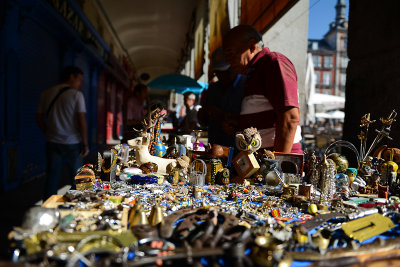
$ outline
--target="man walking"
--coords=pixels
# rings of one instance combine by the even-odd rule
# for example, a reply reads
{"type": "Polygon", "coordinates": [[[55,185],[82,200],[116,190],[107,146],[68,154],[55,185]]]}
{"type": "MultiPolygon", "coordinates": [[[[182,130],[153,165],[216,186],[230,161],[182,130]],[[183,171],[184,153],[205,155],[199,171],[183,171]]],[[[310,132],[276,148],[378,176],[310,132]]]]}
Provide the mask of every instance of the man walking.
{"type": "Polygon", "coordinates": [[[82,84],[83,71],[78,68],[73,66],[68,66],[62,71],[60,84],[46,90],[42,93],[40,98],[36,116],[36,120],[39,127],[45,135],[46,141],[46,171],[47,175],[44,199],[45,200],[52,195],[57,193],[63,162],[67,163],[70,170],[69,176],[71,185],[74,185],[74,177],[77,171],[82,165],[82,158],[88,155],[89,151],[87,132],[87,124],[85,116],[86,110],[83,93],[78,90],[82,84]]]}

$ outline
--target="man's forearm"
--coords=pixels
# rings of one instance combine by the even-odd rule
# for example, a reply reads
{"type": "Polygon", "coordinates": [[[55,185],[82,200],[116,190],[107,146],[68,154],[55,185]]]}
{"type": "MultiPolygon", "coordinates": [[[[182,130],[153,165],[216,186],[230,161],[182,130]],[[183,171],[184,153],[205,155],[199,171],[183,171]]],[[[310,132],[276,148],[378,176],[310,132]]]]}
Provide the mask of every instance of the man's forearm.
{"type": "Polygon", "coordinates": [[[274,150],[277,152],[290,153],[292,149],[294,139],[297,127],[297,123],[296,126],[295,126],[291,124],[290,123],[285,125],[284,123],[280,123],[282,124],[277,124],[276,129],[275,142],[274,146],[274,150]]]}
{"type": "Polygon", "coordinates": [[[274,150],[278,152],[289,153],[291,152],[298,124],[299,124],[299,113],[297,108],[293,108],[288,110],[279,116],[276,127],[275,137],[274,150]]]}

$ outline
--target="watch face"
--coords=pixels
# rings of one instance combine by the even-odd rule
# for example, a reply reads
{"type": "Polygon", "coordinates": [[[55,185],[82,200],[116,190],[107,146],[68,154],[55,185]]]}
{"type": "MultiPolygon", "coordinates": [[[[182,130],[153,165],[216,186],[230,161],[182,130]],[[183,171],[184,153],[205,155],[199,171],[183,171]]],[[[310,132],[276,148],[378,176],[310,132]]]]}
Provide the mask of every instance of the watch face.
{"type": "Polygon", "coordinates": [[[246,156],[242,157],[241,157],[237,160],[237,164],[239,168],[242,171],[240,172],[244,172],[249,169],[249,163],[246,156]]]}

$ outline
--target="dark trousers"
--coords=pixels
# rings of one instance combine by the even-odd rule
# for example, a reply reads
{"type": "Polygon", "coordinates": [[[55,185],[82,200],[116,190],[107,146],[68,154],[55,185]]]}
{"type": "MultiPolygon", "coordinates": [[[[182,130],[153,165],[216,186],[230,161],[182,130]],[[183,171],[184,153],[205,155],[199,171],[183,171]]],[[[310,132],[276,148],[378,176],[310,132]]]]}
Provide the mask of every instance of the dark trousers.
{"type": "Polygon", "coordinates": [[[68,167],[68,172],[69,182],[74,188],[75,182],[74,178],[77,172],[82,166],[83,162],[81,157],[79,156],[81,152],[81,144],[62,144],[47,142],[46,145],[46,154],[47,162],[46,169],[47,175],[45,188],[44,201],[49,197],[57,193],[59,185],[59,183],[64,161],[68,167]]]}

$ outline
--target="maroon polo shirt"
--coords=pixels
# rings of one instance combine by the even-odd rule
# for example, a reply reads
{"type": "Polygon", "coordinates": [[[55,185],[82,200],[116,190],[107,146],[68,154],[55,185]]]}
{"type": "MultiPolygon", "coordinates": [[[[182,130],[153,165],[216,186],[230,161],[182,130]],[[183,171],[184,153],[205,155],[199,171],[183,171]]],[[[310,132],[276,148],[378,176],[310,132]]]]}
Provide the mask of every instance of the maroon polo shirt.
{"type": "MultiPolygon", "coordinates": [[[[297,75],[293,64],[287,57],[280,53],[276,52],[271,52],[268,48],[264,48],[249,62],[248,69],[248,77],[243,97],[241,114],[239,124],[241,129],[252,127],[256,127],[260,132],[263,138],[263,143],[268,147],[273,146],[273,139],[275,127],[277,120],[277,114],[285,111],[287,107],[299,107],[298,98],[297,75]]],[[[292,153],[302,152],[301,147],[299,152],[297,144],[293,147],[292,153]]]]}

